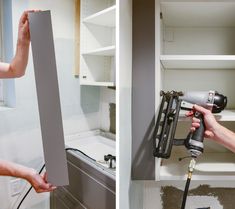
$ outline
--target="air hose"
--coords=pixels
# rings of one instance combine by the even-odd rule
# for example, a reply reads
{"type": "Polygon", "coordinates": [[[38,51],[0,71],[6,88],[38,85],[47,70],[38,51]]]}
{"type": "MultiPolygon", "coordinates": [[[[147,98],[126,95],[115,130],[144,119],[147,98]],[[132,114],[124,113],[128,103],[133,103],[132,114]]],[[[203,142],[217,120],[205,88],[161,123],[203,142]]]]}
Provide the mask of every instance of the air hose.
{"type": "Polygon", "coordinates": [[[191,180],[193,171],[195,167],[196,163],[195,159],[193,158],[192,158],[189,164],[188,169],[188,174],[186,183],[184,191],[183,198],[182,202],[181,209],[185,209],[185,206],[188,194],[189,187],[191,180]]]}

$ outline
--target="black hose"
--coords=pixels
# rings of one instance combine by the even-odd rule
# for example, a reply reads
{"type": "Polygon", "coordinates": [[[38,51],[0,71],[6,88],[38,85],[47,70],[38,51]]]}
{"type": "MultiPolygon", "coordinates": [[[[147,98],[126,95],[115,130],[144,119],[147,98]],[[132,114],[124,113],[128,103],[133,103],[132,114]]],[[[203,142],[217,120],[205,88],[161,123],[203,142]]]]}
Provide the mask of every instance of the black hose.
{"type": "Polygon", "coordinates": [[[187,179],[184,192],[183,197],[182,206],[181,204],[181,209],[185,209],[185,206],[188,194],[189,187],[191,179],[191,175],[189,175],[187,179]]]}
{"type": "Polygon", "coordinates": [[[64,150],[69,151],[75,151],[79,152],[85,156],[93,161],[97,161],[95,159],[89,156],[82,151],[78,149],[74,148],[67,148],[64,150]]]}

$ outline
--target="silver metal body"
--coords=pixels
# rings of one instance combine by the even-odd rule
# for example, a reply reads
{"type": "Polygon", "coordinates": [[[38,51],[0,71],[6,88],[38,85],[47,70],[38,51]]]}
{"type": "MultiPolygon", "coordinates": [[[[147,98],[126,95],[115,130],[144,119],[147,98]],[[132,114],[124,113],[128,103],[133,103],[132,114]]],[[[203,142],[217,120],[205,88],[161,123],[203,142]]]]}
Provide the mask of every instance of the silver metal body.
{"type": "Polygon", "coordinates": [[[208,109],[212,108],[214,101],[215,91],[188,91],[190,92],[185,92],[184,95],[179,99],[182,99],[182,106],[191,105],[191,106],[195,104],[202,106],[208,109]]]}

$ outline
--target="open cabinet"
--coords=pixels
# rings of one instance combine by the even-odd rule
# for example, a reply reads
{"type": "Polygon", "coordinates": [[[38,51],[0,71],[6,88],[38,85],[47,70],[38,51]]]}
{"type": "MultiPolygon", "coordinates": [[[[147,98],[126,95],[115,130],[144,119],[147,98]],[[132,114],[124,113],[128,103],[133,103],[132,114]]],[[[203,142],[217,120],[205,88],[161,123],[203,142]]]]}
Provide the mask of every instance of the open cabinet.
{"type": "MultiPolygon", "coordinates": [[[[198,0],[191,1],[163,0],[156,0],[155,36],[156,46],[156,92],[156,112],[160,103],[160,90],[192,91],[197,90],[207,91],[211,90],[215,90],[227,96],[228,102],[226,110],[216,115],[218,121],[231,130],[235,131],[235,102],[234,91],[235,69],[235,1],[212,1],[208,0],[204,1],[198,0]]],[[[205,152],[198,158],[193,180],[235,180],[235,154],[212,141],[204,139],[205,152]]],[[[165,160],[156,158],[155,176],[156,180],[185,180],[187,168],[189,160],[178,161],[178,157],[183,157],[188,155],[185,147],[173,147],[171,158],[165,160]]],[[[185,112],[181,112],[177,128],[176,138],[186,138],[190,125],[190,120],[184,116],[185,112]]]]}
{"type": "Polygon", "coordinates": [[[116,17],[116,4],[115,0],[81,0],[81,35],[80,42],[81,50],[80,55],[81,53],[80,74],[80,85],[106,86],[115,86],[115,65],[116,43],[115,39],[116,17]]]}
{"type": "Polygon", "coordinates": [[[111,0],[79,0],[76,5],[80,10],[80,73],[79,77],[80,85],[80,97],[81,107],[84,114],[83,116],[88,126],[87,131],[74,133],[66,137],[67,157],[70,185],[55,191],[51,197],[51,208],[72,208],[115,209],[116,193],[116,119],[116,103],[115,88],[107,88],[115,85],[114,79],[116,46],[115,35],[116,15],[119,16],[116,7],[116,2],[111,0]],[[88,119],[95,112],[94,123],[95,121],[95,130],[88,119]]]}

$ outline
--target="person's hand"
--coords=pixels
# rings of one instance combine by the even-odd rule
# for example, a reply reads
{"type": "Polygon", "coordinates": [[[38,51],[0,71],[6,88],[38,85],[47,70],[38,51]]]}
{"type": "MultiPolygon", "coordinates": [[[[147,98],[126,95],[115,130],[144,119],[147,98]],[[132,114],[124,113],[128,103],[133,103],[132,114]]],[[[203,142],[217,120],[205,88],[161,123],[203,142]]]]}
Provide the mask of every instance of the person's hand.
{"type": "MultiPolygon", "coordinates": [[[[219,125],[215,118],[211,112],[211,111],[200,106],[196,105],[193,106],[194,110],[187,113],[186,112],[186,116],[193,116],[194,112],[197,111],[203,114],[205,126],[206,128],[205,133],[205,137],[209,138],[214,139],[215,135],[215,131],[218,127],[219,125]]],[[[200,119],[196,118],[197,117],[192,117],[192,124],[190,129],[192,132],[196,130],[200,125],[200,119]]]]}
{"type": "Polygon", "coordinates": [[[29,24],[28,14],[31,12],[37,12],[41,10],[27,10],[26,12],[25,10],[21,16],[19,23],[18,30],[18,43],[27,44],[31,43],[30,42],[30,39],[29,24]]]}
{"type": "Polygon", "coordinates": [[[11,63],[7,64],[6,65],[2,67],[0,65],[0,78],[17,78],[22,77],[25,73],[28,61],[29,52],[30,40],[29,21],[28,17],[29,13],[33,12],[37,12],[41,10],[28,10],[23,13],[20,19],[18,29],[18,37],[16,51],[15,55],[11,63]]]}
{"type": "Polygon", "coordinates": [[[32,170],[29,175],[27,179],[29,182],[33,187],[37,193],[48,192],[54,191],[52,190],[56,189],[56,187],[47,182],[47,176],[45,172],[43,175],[41,175],[37,174],[36,171],[32,170]]]}
{"type": "Polygon", "coordinates": [[[21,44],[29,44],[30,42],[30,37],[29,26],[28,13],[30,12],[34,12],[31,10],[27,10],[29,11],[25,11],[22,15],[19,22],[18,31],[18,43],[21,44]]]}

